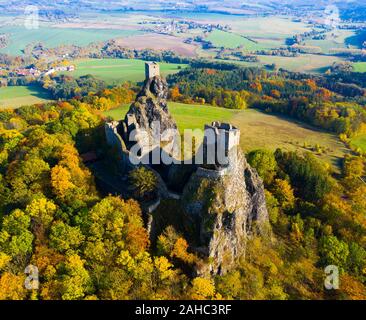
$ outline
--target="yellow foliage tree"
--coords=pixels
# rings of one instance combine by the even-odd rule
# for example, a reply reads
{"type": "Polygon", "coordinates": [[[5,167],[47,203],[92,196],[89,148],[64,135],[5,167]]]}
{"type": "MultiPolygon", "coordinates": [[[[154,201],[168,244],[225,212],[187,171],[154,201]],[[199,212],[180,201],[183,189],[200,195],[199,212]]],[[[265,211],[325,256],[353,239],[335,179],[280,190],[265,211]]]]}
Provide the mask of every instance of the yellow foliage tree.
{"type": "Polygon", "coordinates": [[[60,165],[56,165],[51,171],[51,182],[53,190],[57,197],[61,198],[61,199],[65,197],[68,191],[74,188],[75,188],[75,186],[71,181],[71,175],[69,171],[64,167],[60,165]]]}
{"type": "Polygon", "coordinates": [[[294,192],[291,186],[287,180],[277,179],[275,179],[273,186],[273,193],[276,198],[284,209],[292,209],[295,203],[295,199],[294,192]]]}
{"type": "Polygon", "coordinates": [[[187,248],[188,250],[188,245],[187,241],[183,238],[179,237],[175,243],[172,251],[171,254],[172,257],[175,257],[181,260],[185,263],[189,264],[193,264],[196,260],[196,256],[192,253],[188,253],[187,248]]]}
{"type": "Polygon", "coordinates": [[[7,272],[6,272],[1,275],[0,280],[0,300],[24,300],[26,297],[27,292],[24,286],[25,276],[26,275],[15,275],[11,273],[7,272]]]}
{"type": "Polygon", "coordinates": [[[213,281],[209,279],[198,277],[193,279],[192,283],[192,287],[190,291],[189,298],[193,299],[194,300],[203,300],[210,299],[214,298],[215,294],[215,287],[213,281]]]}

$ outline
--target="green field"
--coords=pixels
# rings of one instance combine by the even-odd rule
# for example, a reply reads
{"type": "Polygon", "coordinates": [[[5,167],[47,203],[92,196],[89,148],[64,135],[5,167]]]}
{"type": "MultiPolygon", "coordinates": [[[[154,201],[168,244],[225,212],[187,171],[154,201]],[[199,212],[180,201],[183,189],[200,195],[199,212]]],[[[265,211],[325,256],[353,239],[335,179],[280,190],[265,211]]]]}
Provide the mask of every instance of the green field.
{"type": "MultiPolygon", "coordinates": [[[[185,129],[194,129],[198,128],[203,129],[204,125],[215,120],[231,122],[241,130],[241,146],[243,150],[247,151],[258,148],[265,148],[274,151],[278,148],[290,151],[297,151],[304,152],[309,151],[318,144],[325,152],[317,154],[319,158],[333,164],[336,169],[339,164],[339,160],[349,151],[339,139],[335,135],[318,130],[295,120],[268,114],[252,109],[237,111],[209,106],[191,105],[169,102],[169,110],[176,121],[181,132],[185,129]]],[[[118,120],[123,118],[128,109],[128,104],[117,109],[106,111],[104,114],[118,120]]]]}
{"type": "Polygon", "coordinates": [[[265,48],[265,46],[250,40],[240,35],[229,32],[227,32],[219,30],[214,30],[214,31],[210,33],[208,37],[206,39],[212,42],[215,47],[234,48],[241,46],[246,50],[252,51],[253,50],[259,50],[265,48]]]}
{"type": "Polygon", "coordinates": [[[352,138],[351,145],[354,147],[359,148],[364,152],[366,152],[366,135],[363,135],[356,137],[353,139],[352,138]]]}
{"type": "Polygon", "coordinates": [[[335,62],[340,62],[345,61],[338,57],[332,56],[309,54],[302,54],[297,57],[268,56],[264,55],[258,55],[259,62],[254,63],[238,61],[234,62],[246,66],[257,66],[275,63],[278,68],[282,68],[291,71],[295,72],[314,73],[322,73],[326,71],[335,62]]]}
{"type": "Polygon", "coordinates": [[[50,100],[48,93],[44,90],[38,87],[32,86],[13,86],[11,87],[4,87],[0,88],[0,108],[16,108],[25,105],[30,105],[38,103],[46,102],[46,101],[50,100]]]}
{"type": "Polygon", "coordinates": [[[0,27],[0,33],[10,34],[10,44],[6,47],[0,50],[1,53],[5,53],[11,55],[20,55],[28,44],[42,42],[47,48],[53,48],[62,45],[72,45],[85,46],[93,42],[106,41],[113,38],[124,37],[132,35],[141,34],[141,32],[134,30],[117,30],[95,29],[71,28],[67,28],[41,27],[38,29],[29,30],[23,27],[15,26],[8,26],[4,27],[0,27]]]}
{"type": "Polygon", "coordinates": [[[366,72],[366,62],[358,62],[353,64],[353,68],[354,72],[366,72]]]}
{"type": "Polygon", "coordinates": [[[218,47],[222,46],[228,48],[235,48],[241,45],[248,50],[260,50],[265,49],[278,48],[285,45],[285,39],[296,34],[312,30],[310,26],[301,22],[295,22],[287,17],[276,16],[268,17],[242,17],[230,16],[225,18],[221,17],[216,18],[218,22],[231,25],[232,30],[229,32],[225,32],[216,30],[209,35],[207,39],[211,41],[218,47]],[[255,41],[255,42],[248,40],[250,39],[255,41]]]}
{"type": "MultiPolygon", "coordinates": [[[[76,70],[73,73],[67,72],[75,77],[79,77],[85,75],[90,74],[102,80],[106,81],[107,84],[111,85],[120,83],[126,81],[130,81],[135,82],[144,80],[145,76],[144,71],[144,67],[145,61],[134,59],[84,59],[75,61],[76,70]]],[[[165,63],[159,63],[161,74],[165,76],[179,71],[179,67],[184,69],[185,65],[165,63]]]]}
{"type": "Polygon", "coordinates": [[[326,39],[318,40],[313,40],[309,39],[305,40],[305,46],[310,46],[319,47],[323,53],[327,54],[332,52],[334,48],[335,49],[355,49],[359,48],[359,45],[355,43],[356,42],[351,40],[356,36],[355,30],[338,30],[334,37],[331,32],[326,33],[326,39]]]}
{"type": "Polygon", "coordinates": [[[287,57],[273,56],[275,57],[267,56],[260,56],[259,58],[261,63],[265,64],[269,64],[274,63],[279,67],[284,68],[291,71],[298,72],[313,73],[322,72],[329,67],[335,62],[340,62],[344,60],[340,58],[333,56],[326,56],[310,54],[302,54],[297,57],[287,57]]]}
{"type": "Polygon", "coordinates": [[[318,129],[293,119],[265,113],[253,109],[249,109],[238,113],[230,121],[241,129],[241,145],[243,149],[247,151],[258,147],[269,149],[274,151],[278,148],[290,151],[297,151],[302,152],[311,151],[318,144],[324,152],[320,153],[314,152],[319,158],[333,164],[336,168],[339,164],[339,160],[349,151],[339,139],[336,135],[319,130],[318,129]]]}
{"type": "Polygon", "coordinates": [[[236,19],[230,19],[229,23],[232,27],[233,32],[242,34],[251,37],[255,38],[278,39],[284,39],[295,34],[306,32],[311,30],[311,26],[301,22],[293,22],[290,18],[286,17],[276,16],[269,16],[267,17],[240,17],[236,19]]]}

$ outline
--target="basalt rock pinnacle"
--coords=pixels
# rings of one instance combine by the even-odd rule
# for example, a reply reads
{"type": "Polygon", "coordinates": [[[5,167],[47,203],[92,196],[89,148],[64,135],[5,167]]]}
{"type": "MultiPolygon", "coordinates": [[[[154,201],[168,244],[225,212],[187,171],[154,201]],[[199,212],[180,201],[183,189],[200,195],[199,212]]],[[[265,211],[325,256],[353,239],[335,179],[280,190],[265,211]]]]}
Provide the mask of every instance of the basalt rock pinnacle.
{"type": "Polygon", "coordinates": [[[195,250],[209,262],[196,271],[200,275],[207,275],[224,274],[232,268],[240,257],[244,257],[247,240],[252,234],[260,234],[267,237],[269,231],[268,218],[263,183],[255,170],[249,166],[243,154],[239,151],[236,161],[232,162],[226,173],[221,176],[211,177],[207,174],[201,174],[199,170],[192,175],[183,192],[182,203],[185,213],[185,217],[195,239],[195,250]]]}
{"type": "Polygon", "coordinates": [[[168,86],[165,80],[159,76],[154,76],[154,77],[146,79],[142,88],[137,97],[135,102],[131,105],[129,110],[126,115],[126,117],[133,115],[139,128],[143,128],[147,131],[152,130],[152,126],[153,122],[160,122],[160,133],[168,129],[177,129],[177,125],[169,113],[167,102],[168,92],[168,86]]]}

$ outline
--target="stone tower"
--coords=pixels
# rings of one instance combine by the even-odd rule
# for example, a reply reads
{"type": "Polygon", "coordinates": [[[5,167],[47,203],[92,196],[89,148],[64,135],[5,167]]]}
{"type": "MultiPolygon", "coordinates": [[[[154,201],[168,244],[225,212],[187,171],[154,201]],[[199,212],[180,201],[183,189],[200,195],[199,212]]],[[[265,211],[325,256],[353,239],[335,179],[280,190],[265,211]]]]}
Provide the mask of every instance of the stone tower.
{"type": "Polygon", "coordinates": [[[146,62],[145,65],[145,75],[146,79],[148,79],[152,78],[156,76],[160,76],[160,72],[159,65],[155,62],[146,62]]]}
{"type": "Polygon", "coordinates": [[[204,160],[204,164],[213,165],[217,167],[224,167],[228,166],[231,154],[235,155],[235,152],[230,152],[235,149],[239,146],[240,138],[240,130],[228,123],[222,123],[217,121],[213,121],[211,125],[205,125],[205,128],[203,144],[204,160]]]}

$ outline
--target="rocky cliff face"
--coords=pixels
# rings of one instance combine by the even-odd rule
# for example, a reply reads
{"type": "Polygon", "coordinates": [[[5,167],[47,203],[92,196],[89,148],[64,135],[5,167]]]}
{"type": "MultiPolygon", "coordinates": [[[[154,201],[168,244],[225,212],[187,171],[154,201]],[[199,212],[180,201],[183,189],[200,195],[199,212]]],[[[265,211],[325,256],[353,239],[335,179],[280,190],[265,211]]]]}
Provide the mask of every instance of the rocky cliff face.
{"type": "Polygon", "coordinates": [[[137,96],[136,101],[131,105],[126,117],[130,114],[135,115],[136,121],[140,128],[143,128],[148,131],[153,129],[151,124],[155,121],[160,121],[160,130],[161,134],[164,130],[171,129],[176,129],[177,125],[171,116],[169,112],[166,100],[168,96],[168,86],[165,80],[158,76],[146,80],[140,92],[137,96]]]}
{"type": "Polygon", "coordinates": [[[254,233],[266,234],[269,230],[268,223],[268,213],[266,208],[264,190],[262,181],[254,169],[250,167],[242,153],[238,152],[237,161],[232,161],[227,172],[223,176],[212,177],[196,172],[190,179],[184,190],[182,200],[187,228],[190,228],[195,248],[209,262],[196,271],[199,275],[222,274],[228,271],[237,259],[244,256],[247,239],[254,233]]]}

